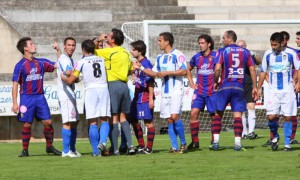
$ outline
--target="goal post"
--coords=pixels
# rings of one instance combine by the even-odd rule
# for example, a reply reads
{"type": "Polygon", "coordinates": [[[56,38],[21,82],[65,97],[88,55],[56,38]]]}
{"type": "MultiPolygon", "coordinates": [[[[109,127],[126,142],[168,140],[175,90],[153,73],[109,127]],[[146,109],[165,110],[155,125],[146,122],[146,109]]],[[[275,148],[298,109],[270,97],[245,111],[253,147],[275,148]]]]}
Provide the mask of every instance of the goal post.
{"type": "MultiPolygon", "coordinates": [[[[221,44],[223,33],[228,30],[232,30],[236,32],[238,40],[242,39],[246,41],[248,50],[254,51],[262,58],[265,51],[271,48],[270,43],[270,37],[273,32],[287,31],[290,35],[289,46],[296,48],[295,35],[299,30],[300,20],[145,20],[140,22],[127,22],[122,25],[122,30],[125,36],[125,47],[129,49],[130,48],[129,44],[133,41],[140,39],[144,41],[147,46],[146,56],[150,59],[153,64],[158,54],[162,53],[157,46],[157,41],[159,33],[168,31],[174,35],[174,48],[178,49],[184,53],[188,61],[192,58],[191,57],[199,51],[198,38],[201,34],[209,34],[213,39],[215,43],[215,47],[214,50],[217,50],[224,45],[221,44]]],[[[268,127],[265,114],[266,114],[262,99],[256,106],[256,128],[262,129],[268,127]]],[[[209,115],[206,111],[199,116],[200,126],[200,131],[205,132],[210,132],[210,119],[209,115]]],[[[230,110],[225,110],[222,129],[225,130],[231,130],[233,117],[230,110]]],[[[189,123],[190,111],[185,109],[181,117],[184,122],[186,132],[189,132],[189,123]]],[[[155,123],[159,129],[167,124],[162,121],[159,121],[159,112],[155,112],[155,123]]]]}

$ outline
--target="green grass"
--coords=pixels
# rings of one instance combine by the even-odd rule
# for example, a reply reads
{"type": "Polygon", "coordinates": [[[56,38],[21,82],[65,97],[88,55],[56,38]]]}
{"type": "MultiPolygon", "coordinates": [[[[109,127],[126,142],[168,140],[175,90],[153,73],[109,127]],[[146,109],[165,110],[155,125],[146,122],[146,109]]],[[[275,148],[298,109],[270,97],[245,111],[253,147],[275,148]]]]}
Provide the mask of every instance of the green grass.
{"type": "MultiPolygon", "coordinates": [[[[120,156],[102,157],[91,157],[91,149],[88,140],[79,140],[77,144],[77,150],[84,155],[80,158],[63,158],[45,154],[45,143],[31,143],[29,149],[30,157],[26,158],[18,158],[17,156],[21,150],[21,143],[0,143],[0,179],[106,179],[224,179],[299,179],[300,161],[299,153],[300,145],[293,145],[294,152],[282,152],[283,135],[280,144],[279,151],[273,152],[270,147],[261,147],[268,139],[268,130],[261,130],[256,132],[260,137],[255,140],[242,140],[243,146],[247,148],[247,151],[241,152],[235,152],[232,148],[234,141],[233,132],[221,132],[220,145],[223,150],[217,151],[210,151],[208,148],[210,140],[210,133],[199,134],[201,150],[182,154],[168,154],[170,143],[167,135],[156,135],[154,146],[154,153],[151,155],[120,156]]],[[[55,147],[61,149],[61,142],[55,142],[55,147]]],[[[190,135],[186,134],[188,144],[190,141],[190,135]]]]}

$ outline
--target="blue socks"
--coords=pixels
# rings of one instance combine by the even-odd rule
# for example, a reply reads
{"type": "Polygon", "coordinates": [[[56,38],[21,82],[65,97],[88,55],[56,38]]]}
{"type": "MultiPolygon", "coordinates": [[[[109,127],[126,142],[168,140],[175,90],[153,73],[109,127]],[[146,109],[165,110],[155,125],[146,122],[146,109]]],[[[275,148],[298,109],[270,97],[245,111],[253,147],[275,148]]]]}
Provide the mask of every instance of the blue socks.
{"type": "Polygon", "coordinates": [[[184,127],[182,122],[183,121],[179,119],[178,121],[174,122],[175,129],[177,133],[178,134],[180,139],[181,145],[186,145],[186,143],[184,131],[184,127]]]}
{"type": "Polygon", "coordinates": [[[75,149],[77,134],[77,128],[71,128],[71,135],[70,144],[70,148],[72,152],[76,152],[76,147],[75,149]]]}
{"type": "Polygon", "coordinates": [[[102,122],[100,130],[100,139],[99,143],[104,143],[105,145],[110,131],[110,126],[108,122],[102,122]]]}
{"type": "Polygon", "coordinates": [[[93,154],[95,155],[99,155],[100,153],[97,147],[98,145],[99,135],[98,130],[98,126],[96,125],[90,125],[89,131],[89,135],[90,143],[92,147],[93,154]]]}
{"type": "Polygon", "coordinates": [[[290,140],[292,132],[292,122],[284,122],[283,124],[284,130],[283,128],[284,134],[284,141],[285,145],[289,146],[290,144],[290,140]]]}
{"type": "Polygon", "coordinates": [[[177,150],[178,150],[178,146],[176,132],[175,134],[174,127],[174,123],[172,123],[170,124],[169,122],[168,127],[168,132],[169,136],[172,146],[172,148],[176,149],[177,150]]]}
{"type": "Polygon", "coordinates": [[[71,134],[71,130],[70,130],[63,128],[62,129],[62,135],[63,151],[64,153],[68,153],[70,149],[70,142],[71,134]]]}
{"type": "Polygon", "coordinates": [[[273,134],[274,138],[279,138],[279,135],[277,131],[278,129],[278,124],[276,120],[270,121],[269,119],[268,124],[268,125],[272,134],[273,134]]]}

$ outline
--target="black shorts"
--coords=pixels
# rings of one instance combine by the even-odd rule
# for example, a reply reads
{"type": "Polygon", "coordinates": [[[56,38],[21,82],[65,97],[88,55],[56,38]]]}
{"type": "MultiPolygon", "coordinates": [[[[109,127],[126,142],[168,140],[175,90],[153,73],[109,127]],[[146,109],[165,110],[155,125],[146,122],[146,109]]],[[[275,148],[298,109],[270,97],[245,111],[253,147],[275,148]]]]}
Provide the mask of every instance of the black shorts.
{"type": "Polygon", "coordinates": [[[253,87],[252,83],[245,83],[244,86],[244,96],[246,100],[246,103],[255,103],[255,101],[252,97],[252,93],[253,87]]]}

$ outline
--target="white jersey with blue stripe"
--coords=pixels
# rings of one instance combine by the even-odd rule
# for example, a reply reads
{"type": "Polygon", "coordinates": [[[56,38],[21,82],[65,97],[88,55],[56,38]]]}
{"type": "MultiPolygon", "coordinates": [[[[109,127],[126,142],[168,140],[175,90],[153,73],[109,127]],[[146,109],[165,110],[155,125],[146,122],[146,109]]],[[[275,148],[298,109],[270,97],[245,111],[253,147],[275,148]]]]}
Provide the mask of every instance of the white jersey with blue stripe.
{"type": "Polygon", "coordinates": [[[297,54],[292,50],[288,48],[285,49],[285,50],[276,55],[274,51],[273,50],[269,50],[265,52],[262,62],[261,67],[261,72],[267,72],[269,76],[270,85],[270,89],[276,92],[294,92],[293,79],[292,71],[293,67],[297,70],[299,70],[299,60],[297,54]]]}
{"type": "MultiPolygon", "coordinates": [[[[180,69],[187,69],[187,65],[185,56],[182,52],[176,49],[173,49],[170,53],[166,54],[160,54],[156,59],[155,66],[151,69],[155,72],[170,71],[176,71],[180,69]]],[[[183,88],[183,76],[165,76],[162,80],[162,97],[171,96],[172,92],[179,88],[183,88]]]]}
{"type": "Polygon", "coordinates": [[[73,68],[74,64],[73,59],[71,58],[67,55],[63,53],[62,53],[59,58],[58,61],[57,74],[58,78],[57,83],[57,90],[58,98],[61,102],[61,100],[66,100],[71,98],[75,98],[75,94],[74,89],[75,91],[75,85],[73,84],[70,85],[61,80],[61,73],[65,74],[68,71],[73,71],[74,67],[73,68]]]}

